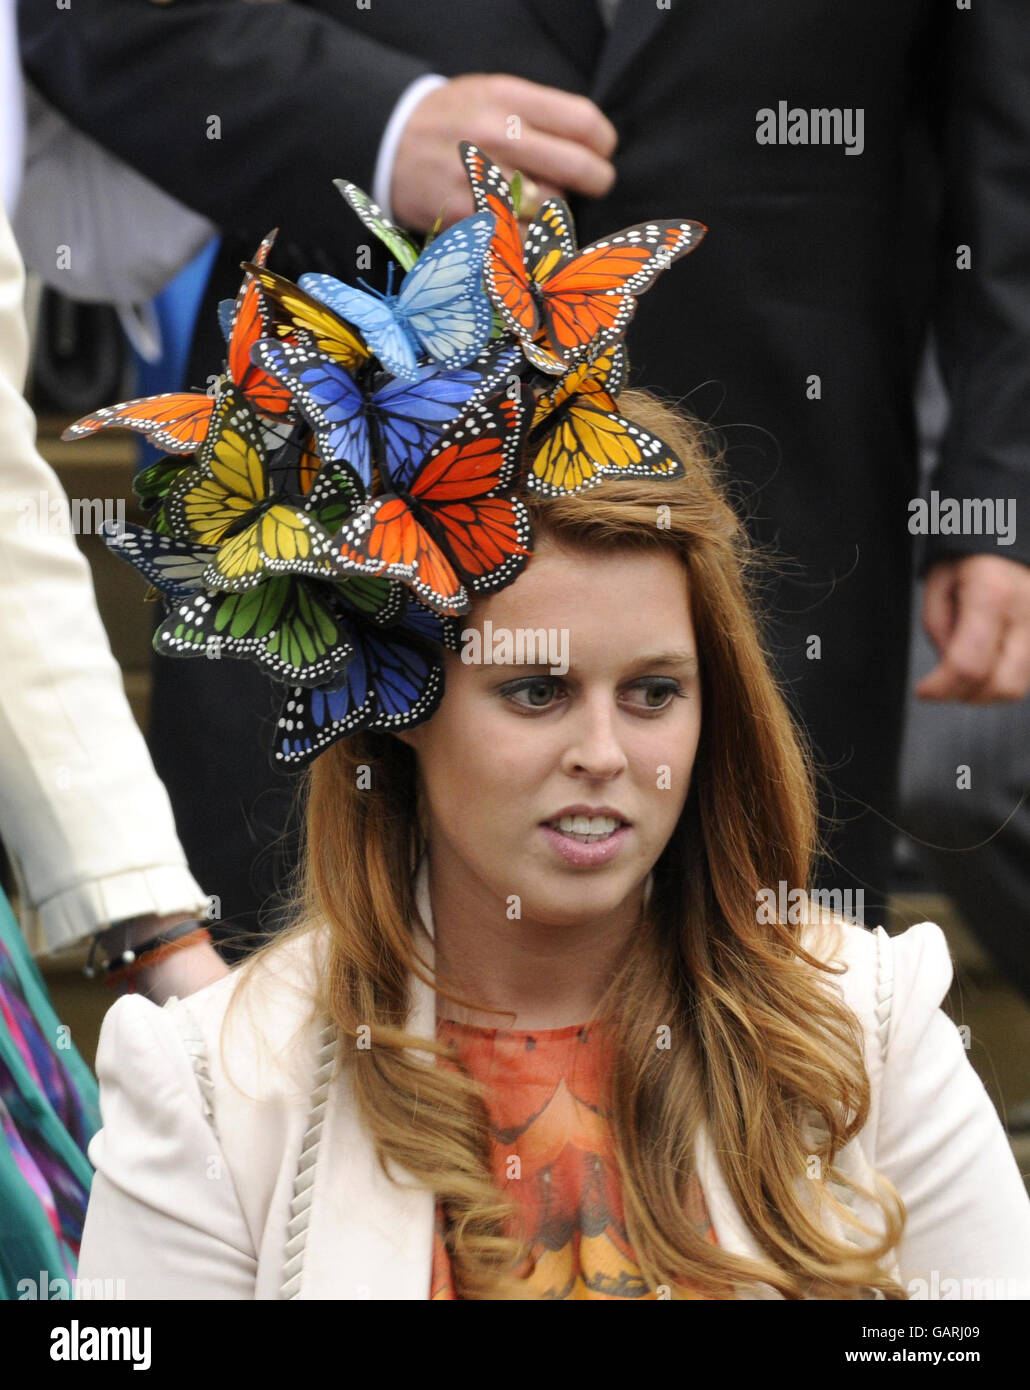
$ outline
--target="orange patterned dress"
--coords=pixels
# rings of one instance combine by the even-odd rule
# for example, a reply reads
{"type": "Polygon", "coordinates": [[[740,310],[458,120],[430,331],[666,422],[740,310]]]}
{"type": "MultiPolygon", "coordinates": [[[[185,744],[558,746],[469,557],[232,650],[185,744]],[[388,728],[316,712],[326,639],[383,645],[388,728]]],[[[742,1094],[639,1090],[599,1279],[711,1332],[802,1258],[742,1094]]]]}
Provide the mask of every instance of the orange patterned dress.
{"type": "MultiPolygon", "coordinates": [[[[527,1283],[540,1299],[655,1299],[657,1294],[647,1289],[627,1238],[611,1128],[602,1104],[607,1064],[604,1027],[598,1022],[550,1030],[522,1031],[485,1028],[440,1018],[436,1035],[453,1049],[483,1088],[491,1118],[493,1174],[500,1187],[517,1199],[536,1263],[527,1283]]],[[[431,1299],[457,1299],[444,1237],[447,1216],[437,1202],[431,1299]]],[[[696,1177],[687,1200],[691,1218],[714,1245],[717,1239],[696,1177]]],[[[680,1287],[677,1297],[702,1297],[680,1287]]]]}

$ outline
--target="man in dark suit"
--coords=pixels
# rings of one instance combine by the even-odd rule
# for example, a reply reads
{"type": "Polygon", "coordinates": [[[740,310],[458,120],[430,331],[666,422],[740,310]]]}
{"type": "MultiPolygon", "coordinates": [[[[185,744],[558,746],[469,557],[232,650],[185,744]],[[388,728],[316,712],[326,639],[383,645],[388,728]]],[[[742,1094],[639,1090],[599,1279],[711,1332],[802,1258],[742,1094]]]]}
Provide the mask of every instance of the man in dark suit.
{"type": "MultiPolygon", "coordinates": [[[[189,377],[201,383],[223,355],[212,306],[239,284],[239,263],[272,225],[284,228],[272,264],[287,276],[318,268],[353,279],[357,248],[370,240],[330,185],[341,174],[373,192],[384,182],[397,219],[423,230],[443,205],[448,223],[472,210],[454,146],[469,137],[506,168],[527,172],[541,197],[558,187],[568,194],[581,243],[653,215],[697,218],[712,229],[702,249],[643,298],[627,339],[635,377],[678,398],[722,432],[734,494],[756,539],[790,561],[765,588],[768,646],[824,770],[823,809],[843,821],[818,876],[826,886],[865,887],[868,905],[885,899],[906,666],[913,541],[910,503],[918,494],[911,386],[928,322],[934,320],[954,404],[953,425],[934,486],[942,497],[1012,499],[1025,518],[1030,497],[1030,278],[1026,266],[1027,188],[1008,174],[1030,158],[1030,112],[1019,90],[1030,49],[1019,0],[988,0],[972,9],[901,0],[832,7],[827,0],[617,0],[417,3],[242,4],[240,0],[77,0],[68,12],[23,1],[20,11],[25,68],[42,93],[83,128],[223,229],[224,241],[198,327],[189,377]],[[455,80],[422,86],[418,103],[390,125],[411,85],[434,74],[455,80]]],[[[268,822],[235,852],[239,867],[285,823],[293,782],[264,770],[275,704],[263,674],[240,663],[166,662],[155,692],[152,745],[194,867],[208,883],[231,882],[229,838],[253,806],[268,822]]],[[[1030,536],[1017,529],[1012,545],[972,531],[928,535],[920,567],[929,574],[924,618],[942,658],[918,691],[926,699],[1017,699],[1030,685],[1030,536]]],[[[385,284],[385,253],[376,245],[367,281],[385,284]]]]}

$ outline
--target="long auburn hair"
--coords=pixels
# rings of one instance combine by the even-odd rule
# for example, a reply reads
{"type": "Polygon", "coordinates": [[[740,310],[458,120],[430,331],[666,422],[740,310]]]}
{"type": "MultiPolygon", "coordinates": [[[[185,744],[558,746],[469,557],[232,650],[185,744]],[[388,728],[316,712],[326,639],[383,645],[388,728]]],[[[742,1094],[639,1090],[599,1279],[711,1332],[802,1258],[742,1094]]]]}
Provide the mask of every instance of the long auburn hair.
{"type": "MultiPolygon", "coordinates": [[[[689,794],[674,833],[656,864],[649,904],[598,1008],[613,1040],[609,1103],[628,1237],[649,1289],[730,1299],[760,1281],[789,1299],[908,1297],[880,1263],[900,1241],[906,1214],[897,1189],[878,1173],[871,1194],[834,1166],[836,1155],[864,1126],[871,1106],[861,1024],[825,976],[840,973],[803,947],[798,923],[759,921],[758,890],[781,882],[806,888],[818,846],[818,818],[811,759],[773,678],[755,620],[757,555],[725,495],[720,461],[700,425],[647,391],[627,388],[619,396],[620,413],[669,442],[686,465],[681,480],[609,479],[580,495],[529,500],[534,530],[568,547],[649,549],[675,553],[687,571],[702,682],[702,726],[689,794]],[[703,1119],[734,1202],[764,1254],[754,1261],[714,1246],[688,1215],[687,1184],[695,1169],[694,1137],[703,1119]],[[868,1198],[883,1220],[865,1226],[830,1185],[868,1198]],[[834,1210],[855,1243],[832,1238],[819,1219],[822,1209],[834,1210]],[[655,1047],[659,1024],[670,1025],[673,1047],[655,1047]]],[[[414,944],[413,872],[425,847],[415,750],[389,733],[364,731],[336,742],[306,772],[303,841],[290,925],[241,967],[248,977],[285,939],[322,929],[326,953],[311,1007],[333,1021],[340,1043],[337,1067],[350,1069],[355,1101],[388,1177],[391,1163],[442,1199],[448,1218],[447,1246],[459,1298],[526,1298],[527,1249],[514,1233],[518,1208],[493,1181],[488,1109],[477,1085],[436,1041],[407,1032],[413,972],[446,996],[414,944]]]]}

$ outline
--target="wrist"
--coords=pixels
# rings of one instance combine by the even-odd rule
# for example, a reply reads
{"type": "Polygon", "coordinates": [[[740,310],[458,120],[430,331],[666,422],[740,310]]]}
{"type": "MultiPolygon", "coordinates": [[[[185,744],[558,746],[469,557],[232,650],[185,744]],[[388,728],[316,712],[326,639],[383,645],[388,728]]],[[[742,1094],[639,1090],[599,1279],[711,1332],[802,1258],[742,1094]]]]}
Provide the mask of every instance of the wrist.
{"type": "Polygon", "coordinates": [[[108,957],[133,947],[183,921],[196,920],[196,915],[184,909],[166,914],[150,913],[118,921],[106,929],[95,934],[95,940],[108,957]]]}

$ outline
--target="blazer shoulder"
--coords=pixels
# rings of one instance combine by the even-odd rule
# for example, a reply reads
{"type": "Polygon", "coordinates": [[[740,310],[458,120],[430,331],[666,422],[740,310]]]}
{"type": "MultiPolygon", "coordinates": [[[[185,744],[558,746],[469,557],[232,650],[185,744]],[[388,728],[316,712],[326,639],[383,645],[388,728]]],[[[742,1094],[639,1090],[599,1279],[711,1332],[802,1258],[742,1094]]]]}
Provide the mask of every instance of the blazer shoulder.
{"type": "Polygon", "coordinates": [[[175,1025],[180,1042],[191,1058],[206,1106],[214,1108],[214,1095],[228,1082],[258,1101],[304,1096],[310,1087],[312,1065],[323,1046],[328,1022],[318,1006],[318,986],[324,970],[326,939],[324,927],[317,926],[301,930],[287,929],[282,938],[232,969],[227,975],[185,998],[172,997],[163,1008],[175,1025]]]}
{"type": "Polygon", "coordinates": [[[812,956],[844,969],[825,978],[837,982],[845,1002],[860,1019],[870,1042],[875,1039],[877,1060],[885,1061],[895,1036],[914,1027],[917,1016],[928,1019],[944,1001],[953,977],[953,964],[947,940],[939,925],[930,921],[918,922],[892,937],[879,925],[873,930],[837,917],[831,922],[812,922],[803,926],[801,942],[812,956]]]}

